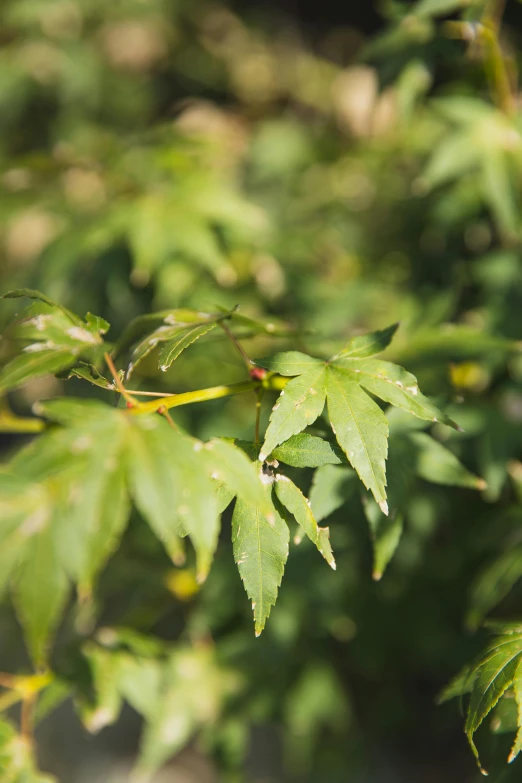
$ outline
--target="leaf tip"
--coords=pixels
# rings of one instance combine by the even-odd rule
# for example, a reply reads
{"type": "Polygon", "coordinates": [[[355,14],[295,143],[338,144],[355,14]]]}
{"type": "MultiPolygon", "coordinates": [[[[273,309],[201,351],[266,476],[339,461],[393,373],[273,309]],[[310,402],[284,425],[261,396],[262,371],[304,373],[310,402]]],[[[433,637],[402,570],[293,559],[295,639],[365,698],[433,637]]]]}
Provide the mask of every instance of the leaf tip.
{"type": "Polygon", "coordinates": [[[380,581],[383,575],[382,571],[373,571],[372,576],[373,581],[377,581],[376,582],[380,581]]]}
{"type": "Polygon", "coordinates": [[[378,502],[379,507],[383,514],[387,515],[388,517],[389,511],[388,505],[386,500],[385,500],[378,502]]]}
{"type": "Polygon", "coordinates": [[[476,482],[476,488],[481,491],[487,489],[487,483],[483,478],[479,478],[476,482]]]}

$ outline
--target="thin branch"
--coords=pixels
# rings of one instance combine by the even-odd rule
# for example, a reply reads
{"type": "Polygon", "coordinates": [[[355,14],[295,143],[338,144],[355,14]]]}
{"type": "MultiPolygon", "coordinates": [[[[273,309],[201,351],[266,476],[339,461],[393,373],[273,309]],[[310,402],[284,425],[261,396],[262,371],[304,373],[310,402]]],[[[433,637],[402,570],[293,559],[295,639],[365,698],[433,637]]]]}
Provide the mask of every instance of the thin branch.
{"type": "Polygon", "coordinates": [[[124,386],[114,364],[112,359],[109,354],[110,353],[105,353],[104,356],[106,364],[110,371],[113,378],[115,384],[118,390],[130,406],[134,406],[138,404],[136,402],[132,397],[127,391],[124,386]]]}
{"type": "Polygon", "coordinates": [[[262,384],[258,381],[251,380],[235,384],[218,386],[205,389],[168,396],[148,402],[139,403],[128,412],[132,414],[156,413],[160,408],[168,409],[191,403],[202,402],[221,398],[257,389],[262,384]]]}
{"type": "Polygon", "coordinates": [[[0,432],[11,433],[29,434],[41,432],[46,426],[44,421],[38,418],[20,417],[3,408],[0,412],[0,432]]]}
{"type": "Polygon", "coordinates": [[[171,395],[166,395],[162,392],[142,391],[141,391],[126,389],[126,390],[128,394],[137,395],[156,397],[174,396],[173,394],[171,395]]]}
{"type": "Polygon", "coordinates": [[[253,363],[252,361],[242,346],[237,339],[230,330],[227,325],[224,321],[220,321],[219,324],[225,332],[227,336],[236,348],[239,353],[249,372],[252,369],[253,363]]]}

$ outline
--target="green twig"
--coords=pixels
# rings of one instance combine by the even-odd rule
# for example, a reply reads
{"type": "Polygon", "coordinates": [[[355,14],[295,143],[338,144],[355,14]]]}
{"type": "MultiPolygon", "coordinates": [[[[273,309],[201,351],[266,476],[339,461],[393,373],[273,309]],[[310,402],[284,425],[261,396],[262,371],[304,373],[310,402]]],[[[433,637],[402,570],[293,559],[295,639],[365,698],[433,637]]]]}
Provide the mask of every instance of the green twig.
{"type": "Polygon", "coordinates": [[[131,414],[136,415],[156,412],[161,408],[169,409],[183,405],[213,400],[260,389],[282,390],[289,379],[274,375],[261,380],[254,379],[233,384],[217,386],[199,390],[166,396],[157,400],[137,404],[127,411],[131,414]]]}

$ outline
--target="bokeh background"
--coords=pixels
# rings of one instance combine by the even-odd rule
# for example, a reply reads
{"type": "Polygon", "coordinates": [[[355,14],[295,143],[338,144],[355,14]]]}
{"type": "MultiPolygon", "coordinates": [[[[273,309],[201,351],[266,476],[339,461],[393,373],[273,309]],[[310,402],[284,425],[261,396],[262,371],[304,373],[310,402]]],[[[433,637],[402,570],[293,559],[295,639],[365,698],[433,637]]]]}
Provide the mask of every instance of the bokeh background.
{"type": "MultiPolygon", "coordinates": [[[[418,477],[408,492],[403,536],[383,580],[372,582],[371,542],[357,487],[340,488],[329,523],[339,567],[330,573],[305,543],[290,559],[277,604],[262,638],[254,639],[249,607],[232,559],[227,521],[210,579],[200,591],[189,568],[175,570],[137,517],[103,575],[92,607],[71,606],[55,645],[55,665],[65,678],[77,669],[79,647],[103,626],[128,626],[182,645],[212,638],[213,664],[201,663],[200,687],[219,701],[219,716],[208,720],[191,743],[157,777],[158,783],[440,783],[470,783],[480,777],[465,741],[460,705],[434,703],[442,687],[484,644],[483,617],[520,618],[522,559],[522,320],[522,129],[517,81],[522,5],[508,1],[496,56],[504,61],[507,87],[495,80],[495,55],[479,41],[477,22],[501,5],[440,0],[372,3],[145,0],[3,0],[0,10],[0,288],[34,287],[75,310],[97,312],[112,324],[108,339],[116,339],[134,316],[179,305],[205,310],[240,305],[240,313],[297,330],[297,338],[247,334],[244,347],[255,357],[292,345],[326,353],[353,333],[402,322],[389,356],[416,374],[425,393],[433,395],[466,430],[459,434],[435,425],[432,433],[488,484],[482,491],[439,485],[418,477]]],[[[85,729],[66,700],[37,730],[41,765],[65,783],[115,783],[125,780],[139,741],[140,719],[126,706],[118,722],[94,736],[85,729]]],[[[151,360],[142,363],[139,383],[161,391],[193,389],[242,379],[243,369],[229,344],[194,345],[166,375],[151,360]]],[[[240,397],[183,410],[177,420],[199,436],[253,437],[253,400],[240,397]]],[[[510,738],[496,717],[478,735],[495,781],[520,781],[522,762],[504,766],[510,738]]],[[[98,389],[50,378],[27,384],[11,399],[16,410],[26,412],[34,401],[60,393],[103,395],[98,389]]],[[[20,630],[8,602],[0,614],[1,669],[16,670],[26,662],[20,630]]],[[[16,306],[5,301],[0,317],[5,324],[16,306]]],[[[391,448],[389,464],[410,458],[391,448]]],[[[5,438],[5,455],[21,441],[5,438]]]]}

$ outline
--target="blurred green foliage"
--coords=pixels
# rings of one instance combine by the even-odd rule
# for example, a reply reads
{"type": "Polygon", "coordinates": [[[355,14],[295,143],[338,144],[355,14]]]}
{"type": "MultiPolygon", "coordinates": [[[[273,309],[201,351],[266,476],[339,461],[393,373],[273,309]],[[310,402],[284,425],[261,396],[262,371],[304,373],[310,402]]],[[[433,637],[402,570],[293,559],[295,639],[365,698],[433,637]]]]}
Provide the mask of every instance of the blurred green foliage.
{"type": "MultiPolygon", "coordinates": [[[[436,693],[484,646],[483,617],[520,618],[522,463],[522,219],[522,123],[516,78],[520,33],[497,25],[501,2],[439,0],[385,4],[386,28],[365,43],[350,29],[312,48],[292,25],[269,16],[254,24],[222,4],[181,0],[4,0],[0,10],[0,288],[35,287],[78,312],[96,312],[113,324],[107,338],[116,341],[133,318],[166,308],[231,309],[273,325],[271,335],[245,326],[245,348],[254,357],[289,348],[335,353],[353,333],[401,323],[389,357],[407,367],[465,431],[429,428],[391,418],[390,467],[403,494],[403,514],[384,531],[344,465],[323,465],[313,476],[311,501],[318,520],[328,516],[338,571],[329,572],[306,540],[293,555],[267,630],[256,640],[226,530],[208,581],[200,591],[191,567],[175,570],[150,532],[135,519],[90,600],[71,601],[54,647],[55,695],[44,692],[51,708],[75,687],[88,729],[97,731],[117,718],[124,699],[140,714],[168,709],[182,746],[194,733],[221,781],[361,782],[434,780],[471,781],[480,776],[465,745],[462,716],[454,705],[435,707],[436,693]],[[381,582],[370,578],[389,563],[381,582]],[[374,564],[368,522],[377,546],[374,564]]],[[[209,338],[163,374],[151,354],[135,371],[132,383],[168,393],[242,380],[241,364],[229,344],[209,338]]],[[[178,421],[201,437],[222,436],[253,439],[253,401],[241,397],[181,410],[178,421]]],[[[516,722],[503,699],[475,737],[492,780],[518,781],[522,762],[505,765],[516,722]]],[[[44,766],[80,782],[88,752],[66,721],[76,756],[66,760],[59,720],[51,716],[41,725],[44,766]]],[[[0,723],[0,760],[16,783],[41,779],[8,723],[0,723]]],[[[17,412],[26,414],[35,401],[63,393],[86,394],[84,383],[44,378],[27,384],[9,400],[17,412]]],[[[21,635],[8,603],[2,611],[2,669],[28,673],[21,635]]],[[[312,484],[312,469],[295,475],[304,491],[312,484]]],[[[17,305],[6,301],[0,316],[6,324],[17,305]]],[[[136,752],[132,731],[124,753],[136,752]]],[[[25,692],[19,680],[6,694],[25,692]]],[[[19,443],[6,441],[5,456],[19,443]]]]}

